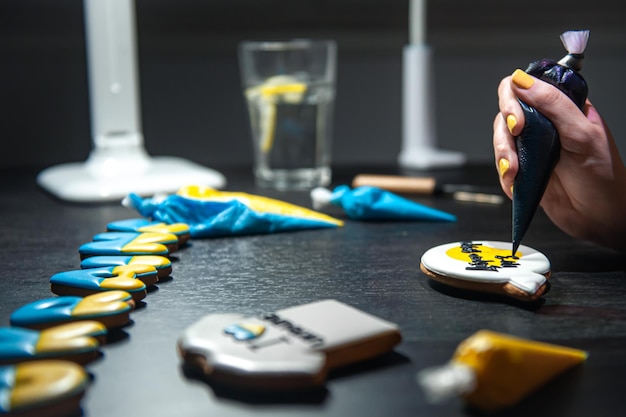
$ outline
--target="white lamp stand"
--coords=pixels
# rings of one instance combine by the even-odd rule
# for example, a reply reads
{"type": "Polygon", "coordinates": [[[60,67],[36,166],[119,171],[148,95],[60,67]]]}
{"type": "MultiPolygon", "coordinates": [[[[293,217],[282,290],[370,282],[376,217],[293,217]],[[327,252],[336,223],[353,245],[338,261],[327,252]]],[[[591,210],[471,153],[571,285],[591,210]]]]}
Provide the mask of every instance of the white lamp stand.
{"type": "Polygon", "coordinates": [[[161,192],[174,192],[183,185],[195,184],[218,188],[225,187],[226,178],[218,172],[178,157],[150,157],[145,150],[141,130],[137,67],[134,5],[133,0],[84,0],[89,82],[91,124],[93,144],[89,157],[85,162],[63,164],[44,169],[37,177],[38,184],[60,199],[75,202],[94,202],[120,200],[131,192],[146,196],[161,192]]]}
{"type": "Polygon", "coordinates": [[[434,74],[432,62],[432,50],[425,42],[426,25],[425,0],[412,0],[410,4],[410,44],[405,46],[403,52],[403,130],[402,147],[398,160],[400,167],[415,169],[423,169],[453,167],[465,164],[465,157],[462,153],[437,149],[434,83],[434,74]]]}

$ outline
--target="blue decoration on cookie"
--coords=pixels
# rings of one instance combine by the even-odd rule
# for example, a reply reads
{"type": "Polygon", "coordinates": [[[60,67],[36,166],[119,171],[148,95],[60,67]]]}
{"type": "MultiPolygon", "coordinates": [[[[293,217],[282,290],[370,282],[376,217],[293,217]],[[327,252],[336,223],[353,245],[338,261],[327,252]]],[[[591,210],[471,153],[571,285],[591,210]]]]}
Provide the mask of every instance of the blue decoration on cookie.
{"type": "Polygon", "coordinates": [[[5,364],[22,362],[27,360],[51,358],[66,359],[83,364],[91,361],[97,357],[100,344],[99,338],[103,339],[107,332],[106,326],[96,321],[80,321],[52,327],[41,331],[17,327],[0,327],[0,363],[5,364]]]}
{"type": "MultiPolygon", "coordinates": [[[[52,291],[57,294],[64,295],[68,292],[67,287],[95,292],[114,290],[122,290],[130,293],[135,298],[137,293],[145,293],[147,287],[137,276],[132,269],[124,269],[124,267],[110,267],[106,268],[97,268],[66,271],[55,274],[49,279],[52,286],[52,291]]],[[[151,275],[156,279],[156,269],[151,268],[151,275]]]]}
{"type": "MultiPolygon", "coordinates": [[[[159,278],[164,278],[169,276],[172,270],[172,263],[167,257],[156,255],[135,255],[131,256],[121,255],[112,255],[110,256],[94,256],[83,259],[80,265],[81,269],[87,269],[107,267],[111,267],[133,265],[149,265],[156,269],[159,278]]],[[[140,278],[145,275],[140,274],[137,276],[140,278]]]]}
{"type": "Polygon", "coordinates": [[[39,332],[34,330],[26,329],[15,327],[2,327],[0,330],[0,361],[4,361],[10,358],[27,358],[35,355],[37,342],[39,341],[39,332]]]}
{"type": "Polygon", "coordinates": [[[256,324],[239,323],[228,326],[224,329],[224,333],[232,336],[236,340],[243,341],[247,340],[251,340],[257,338],[263,334],[265,330],[265,326],[256,324]]]}
{"type": "Polygon", "coordinates": [[[22,306],[14,311],[10,317],[10,324],[13,326],[33,328],[45,328],[55,325],[80,320],[96,320],[110,327],[120,326],[128,322],[128,315],[135,305],[130,293],[123,291],[107,291],[84,297],[74,296],[67,296],[55,297],[38,300],[22,306]]]}
{"type": "Polygon", "coordinates": [[[94,241],[83,244],[79,248],[79,253],[82,259],[93,256],[104,255],[153,255],[168,256],[170,251],[166,245],[160,242],[146,242],[141,239],[146,237],[141,233],[122,233],[113,232],[109,233],[102,233],[94,236],[94,241]]]}
{"type": "Polygon", "coordinates": [[[37,323],[46,323],[63,321],[67,321],[72,318],[72,312],[74,309],[83,298],[74,296],[66,296],[62,297],[58,297],[43,299],[24,305],[13,312],[10,318],[11,325],[29,327],[30,324],[37,323]]]}
{"type": "Polygon", "coordinates": [[[170,233],[176,235],[179,241],[179,244],[182,244],[189,240],[190,234],[190,228],[187,224],[181,223],[177,223],[167,224],[163,222],[151,220],[144,218],[135,218],[112,222],[107,225],[107,230],[111,232],[151,232],[170,233]]]}

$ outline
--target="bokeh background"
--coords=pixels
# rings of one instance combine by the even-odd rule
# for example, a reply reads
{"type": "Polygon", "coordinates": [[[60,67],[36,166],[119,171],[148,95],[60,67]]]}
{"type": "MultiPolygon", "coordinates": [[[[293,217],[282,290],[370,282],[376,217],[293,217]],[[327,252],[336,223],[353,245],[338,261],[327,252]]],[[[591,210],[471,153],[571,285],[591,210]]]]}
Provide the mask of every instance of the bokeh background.
{"type": "MultiPolygon", "coordinates": [[[[334,131],[333,162],[338,165],[395,165],[401,147],[402,49],[408,41],[408,0],[136,0],[142,122],[146,148],[150,154],[181,156],[212,167],[250,164],[252,158],[246,110],[240,87],[237,53],[238,42],[249,39],[268,40],[296,37],[331,38],[338,42],[338,73],[334,131]]],[[[440,148],[463,151],[472,163],[492,162],[491,126],[497,109],[497,86],[501,78],[539,58],[560,58],[565,52],[557,36],[568,29],[591,29],[583,74],[590,85],[590,97],[612,128],[623,157],[626,153],[626,27],[623,0],[565,0],[509,2],[498,0],[430,0],[428,8],[428,41],[434,52],[437,129],[440,148]]],[[[91,147],[83,11],[82,0],[1,0],[0,11],[0,169],[39,168],[59,163],[85,160],[91,147]]]]}

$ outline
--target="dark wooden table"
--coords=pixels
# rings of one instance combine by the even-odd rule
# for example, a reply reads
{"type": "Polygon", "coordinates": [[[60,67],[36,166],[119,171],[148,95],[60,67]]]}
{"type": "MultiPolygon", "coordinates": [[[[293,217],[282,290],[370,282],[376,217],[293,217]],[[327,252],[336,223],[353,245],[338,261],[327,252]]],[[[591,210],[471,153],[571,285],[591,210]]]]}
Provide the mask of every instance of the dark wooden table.
{"type": "MultiPolygon", "coordinates": [[[[495,206],[457,202],[449,198],[428,196],[415,199],[420,202],[458,215],[456,223],[347,221],[343,228],[193,241],[191,246],[177,253],[172,279],[151,289],[144,306],[131,314],[133,322],[118,341],[103,347],[104,357],[87,367],[94,379],[83,402],[84,416],[243,416],[247,415],[386,416],[460,416],[473,414],[458,400],[442,405],[429,405],[414,378],[419,370],[446,362],[460,341],[481,328],[587,350],[591,354],[586,363],[550,383],[506,414],[518,416],[626,416],[626,263],[623,255],[565,236],[539,211],[523,243],[545,253],[553,263],[552,289],[541,302],[531,306],[450,290],[434,284],[418,269],[421,253],[438,244],[463,240],[510,240],[510,202],[495,206]],[[174,344],[183,329],[204,315],[217,312],[262,313],[330,297],[399,324],[404,339],[394,352],[370,361],[332,372],[324,389],[299,395],[265,396],[215,388],[184,375],[174,344]]],[[[11,312],[25,303],[52,296],[48,279],[53,273],[79,268],[77,248],[103,229],[108,222],[137,216],[135,212],[118,205],[76,205],[58,202],[35,186],[35,171],[3,172],[0,181],[0,222],[1,242],[0,305],[1,325],[8,325],[11,312]]],[[[257,193],[310,207],[308,192],[268,192],[254,188],[248,169],[223,170],[229,180],[228,190],[257,193]]],[[[497,186],[495,170],[490,166],[433,172],[442,181],[497,186]]],[[[346,183],[358,172],[395,173],[394,169],[371,168],[335,170],[334,185],[346,183]]]]}

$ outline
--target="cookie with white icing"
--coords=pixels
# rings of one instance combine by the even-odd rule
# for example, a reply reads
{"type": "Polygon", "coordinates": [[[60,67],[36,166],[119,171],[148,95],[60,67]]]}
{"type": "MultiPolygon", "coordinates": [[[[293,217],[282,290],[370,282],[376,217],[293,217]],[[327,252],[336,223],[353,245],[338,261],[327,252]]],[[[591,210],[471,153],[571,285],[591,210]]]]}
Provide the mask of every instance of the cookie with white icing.
{"type": "Polygon", "coordinates": [[[335,300],[325,300],[289,308],[272,313],[249,317],[238,314],[210,314],[188,327],[178,340],[178,350],[185,364],[203,373],[208,379],[240,388],[271,390],[290,390],[308,388],[322,385],[330,369],[374,357],[390,350],[401,341],[401,335],[396,325],[335,300]]]}
{"type": "Polygon", "coordinates": [[[520,246],[514,256],[511,253],[511,242],[474,240],[470,241],[450,243],[431,248],[422,255],[420,267],[423,272],[432,279],[447,285],[461,289],[502,295],[525,301],[534,301],[546,293],[549,287],[548,280],[550,273],[550,261],[545,255],[538,251],[524,245],[520,246]]]}

